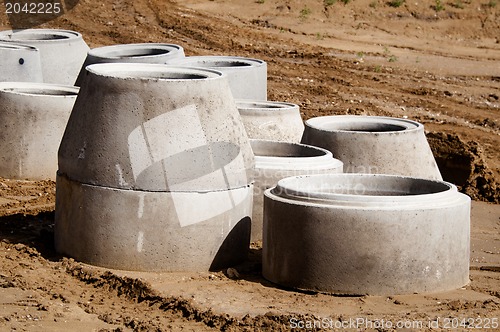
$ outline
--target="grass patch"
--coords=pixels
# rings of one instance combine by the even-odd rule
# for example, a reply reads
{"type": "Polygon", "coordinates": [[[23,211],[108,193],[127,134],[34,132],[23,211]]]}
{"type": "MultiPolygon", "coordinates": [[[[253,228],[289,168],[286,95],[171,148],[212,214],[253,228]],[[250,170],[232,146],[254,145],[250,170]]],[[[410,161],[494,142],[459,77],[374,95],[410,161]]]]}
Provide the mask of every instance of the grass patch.
{"type": "Polygon", "coordinates": [[[336,0],[324,0],[323,2],[326,7],[333,5],[338,1],[336,0]]]}
{"type": "Polygon", "coordinates": [[[311,9],[306,6],[304,6],[304,8],[300,10],[300,12],[299,17],[304,20],[308,18],[308,16],[312,13],[311,9]]]}
{"type": "Polygon", "coordinates": [[[387,5],[391,7],[397,8],[404,4],[405,2],[405,0],[394,0],[387,2],[387,5]]]}
{"type": "Polygon", "coordinates": [[[493,8],[497,6],[498,1],[496,0],[490,0],[488,4],[485,5],[488,7],[493,8]]]}
{"type": "Polygon", "coordinates": [[[437,12],[441,11],[445,9],[444,6],[444,5],[441,0],[435,0],[435,3],[434,10],[437,12]]]}
{"type": "Polygon", "coordinates": [[[450,5],[455,8],[462,9],[464,8],[464,5],[462,1],[460,0],[455,0],[455,2],[450,5]]]}
{"type": "Polygon", "coordinates": [[[395,62],[399,59],[394,55],[393,55],[389,49],[385,46],[384,45],[384,50],[383,52],[386,57],[389,63],[390,62],[395,62]]]}

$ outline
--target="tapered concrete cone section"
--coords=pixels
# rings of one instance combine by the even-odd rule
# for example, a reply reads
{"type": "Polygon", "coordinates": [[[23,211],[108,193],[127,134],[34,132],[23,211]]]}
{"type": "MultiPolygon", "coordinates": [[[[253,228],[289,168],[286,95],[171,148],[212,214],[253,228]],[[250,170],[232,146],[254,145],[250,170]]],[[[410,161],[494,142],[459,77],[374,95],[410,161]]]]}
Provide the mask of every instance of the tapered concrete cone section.
{"type": "Polygon", "coordinates": [[[227,75],[233,96],[236,99],[267,100],[267,63],[261,60],[241,57],[227,56],[191,56],[187,57],[168,61],[169,65],[185,66],[194,67],[199,67],[211,69],[223,72],[227,75]]]}
{"type": "Polygon", "coordinates": [[[22,45],[11,43],[0,42],[0,82],[12,81],[13,82],[43,82],[42,74],[42,70],[39,50],[34,47],[26,45],[22,45]]]}
{"type": "Polygon", "coordinates": [[[316,175],[286,178],[280,181],[276,187],[265,192],[263,255],[263,274],[265,278],[280,285],[301,289],[353,295],[358,294],[385,295],[446,291],[459,288],[468,283],[470,242],[470,198],[458,192],[455,186],[445,182],[397,176],[360,174],[341,174],[337,175],[316,175]]]}
{"type": "Polygon", "coordinates": [[[57,251],[93,265],[126,270],[151,271],[206,271],[229,267],[242,262],[245,258],[248,250],[250,231],[250,217],[252,205],[252,186],[207,193],[183,192],[155,192],[124,190],[82,184],[59,175],[57,179],[55,229],[55,243],[57,251]]]}
{"type": "Polygon", "coordinates": [[[292,176],[314,174],[343,173],[343,163],[332,156],[331,152],[321,148],[302,144],[264,140],[250,140],[255,157],[254,192],[254,202],[252,216],[252,224],[251,241],[261,241],[263,228],[263,211],[264,191],[276,185],[280,179],[292,176]]]}
{"type": "Polygon", "coordinates": [[[85,67],[92,64],[103,63],[114,63],[118,62],[125,63],[148,63],[165,64],[168,60],[185,57],[184,50],[181,46],[173,44],[151,43],[141,43],[137,44],[122,44],[102,47],[91,49],[88,53],[75,84],[77,86],[81,86],[83,78],[85,74],[85,67]]]}
{"type": "Polygon", "coordinates": [[[76,182],[114,188],[155,191],[207,192],[245,187],[252,183],[253,155],[249,142],[225,77],[222,73],[206,69],[181,68],[152,64],[126,64],[112,63],[87,66],[87,74],[67,126],[59,151],[59,171],[76,182]]]}
{"type": "Polygon", "coordinates": [[[247,133],[248,137],[252,139],[259,139],[299,143],[303,134],[304,128],[304,124],[300,114],[299,106],[295,104],[280,102],[249,100],[235,100],[247,133]]]}
{"type": "Polygon", "coordinates": [[[36,47],[40,52],[41,62],[44,82],[67,85],[73,85],[76,79],[87,54],[89,48],[83,39],[81,34],[74,31],[54,29],[28,29],[24,30],[8,30],[0,32],[0,41],[24,44],[36,47]]]}
{"type": "Polygon", "coordinates": [[[0,176],[13,179],[30,179],[34,180],[49,179],[55,180],[57,168],[57,153],[65,128],[78,93],[78,88],[70,86],[64,86],[40,83],[18,82],[1,82],[0,87],[0,123],[2,128],[0,132],[0,176]]]}
{"type": "Polygon", "coordinates": [[[414,121],[387,117],[365,116],[326,116],[309,119],[305,123],[305,130],[301,143],[318,146],[331,151],[334,157],[344,161],[344,173],[366,173],[402,175],[430,179],[443,180],[425,136],[423,125],[414,121]]]}

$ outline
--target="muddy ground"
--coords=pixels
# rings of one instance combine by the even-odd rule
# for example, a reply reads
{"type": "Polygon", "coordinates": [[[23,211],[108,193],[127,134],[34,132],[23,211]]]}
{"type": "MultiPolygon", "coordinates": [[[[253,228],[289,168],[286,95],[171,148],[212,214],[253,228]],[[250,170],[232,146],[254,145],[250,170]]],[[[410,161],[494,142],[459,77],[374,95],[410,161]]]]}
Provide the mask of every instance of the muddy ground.
{"type": "MultiPolygon", "coordinates": [[[[490,324],[500,315],[500,3],[494,0],[400,1],[355,0],[349,1],[206,0],[168,1],[164,0],[108,1],[82,0],[64,15],[40,26],[78,30],[91,47],[121,43],[148,42],[167,42],[182,45],[187,55],[236,55],[263,59],[268,63],[269,99],[299,103],[304,120],[319,115],[342,114],[386,115],[417,120],[425,125],[428,138],[444,177],[473,198],[470,284],[462,289],[445,293],[382,297],[369,296],[349,297],[297,292],[274,286],[260,277],[260,246],[256,243],[249,252],[249,262],[237,267],[240,278],[230,278],[226,272],[162,274],[134,273],[91,267],[57,255],[53,247],[55,184],[49,181],[37,182],[0,179],[0,331],[189,330],[285,330],[304,322],[322,321],[323,327],[337,327],[359,318],[360,328],[389,330],[399,322],[418,329],[443,328],[468,317],[468,327],[490,324]]],[[[0,14],[0,28],[9,29],[9,21],[3,10],[0,14]]]]}

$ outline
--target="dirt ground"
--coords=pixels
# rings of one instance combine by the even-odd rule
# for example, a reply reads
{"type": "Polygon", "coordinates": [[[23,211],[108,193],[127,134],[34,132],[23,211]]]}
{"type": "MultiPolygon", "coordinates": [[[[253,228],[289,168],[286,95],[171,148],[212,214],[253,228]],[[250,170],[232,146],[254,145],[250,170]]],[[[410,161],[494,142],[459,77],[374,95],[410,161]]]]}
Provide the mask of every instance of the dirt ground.
{"type": "MultiPolygon", "coordinates": [[[[473,198],[470,284],[462,289],[444,293],[382,297],[372,296],[345,297],[288,290],[269,283],[260,276],[260,244],[251,246],[248,263],[235,267],[241,276],[237,278],[226,272],[155,274],[114,271],[90,266],[56,255],[53,246],[55,184],[50,181],[17,181],[0,178],[0,331],[123,331],[284,330],[315,322],[320,327],[354,327],[371,330],[392,330],[398,324],[418,330],[438,330],[465,322],[459,329],[481,327],[493,330],[500,317],[500,5],[496,0],[402,1],[363,0],[341,1],[299,0],[190,0],[182,1],[152,0],[122,0],[108,1],[83,0],[60,17],[40,26],[80,31],[90,47],[133,42],[167,42],[182,45],[187,55],[235,55],[264,59],[268,64],[269,100],[293,102],[300,105],[303,118],[334,114],[358,114],[406,117],[423,123],[430,143],[444,177],[473,198]]],[[[11,28],[3,9],[0,15],[0,29],[11,28]]]]}

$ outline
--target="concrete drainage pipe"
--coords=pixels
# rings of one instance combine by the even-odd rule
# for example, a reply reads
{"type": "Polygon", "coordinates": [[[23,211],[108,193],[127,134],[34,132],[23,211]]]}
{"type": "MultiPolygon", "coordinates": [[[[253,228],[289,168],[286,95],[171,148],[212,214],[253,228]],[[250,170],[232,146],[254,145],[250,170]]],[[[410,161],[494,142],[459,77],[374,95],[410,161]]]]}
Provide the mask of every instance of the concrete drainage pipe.
{"type": "Polygon", "coordinates": [[[55,180],[57,168],[57,153],[65,128],[78,93],[78,88],[70,86],[64,86],[41,83],[17,82],[1,82],[0,87],[0,122],[2,126],[0,133],[0,176],[13,179],[30,179],[34,180],[49,179],[55,180]]]}
{"type": "Polygon", "coordinates": [[[89,48],[83,39],[81,34],[74,31],[54,29],[28,29],[24,30],[8,30],[0,32],[0,41],[18,43],[33,46],[39,49],[40,53],[43,77],[44,82],[68,85],[73,85],[87,54],[89,48]]]}
{"type": "Polygon", "coordinates": [[[300,142],[304,129],[304,124],[300,114],[298,105],[289,103],[268,101],[246,100],[236,100],[236,104],[243,121],[248,136],[252,139],[260,139],[298,143],[300,142]]]}
{"type": "Polygon", "coordinates": [[[254,201],[252,217],[252,224],[251,241],[262,241],[263,209],[264,191],[276,185],[282,178],[299,175],[326,173],[342,173],[343,167],[343,163],[332,156],[331,152],[321,148],[295,143],[261,140],[251,140],[251,144],[255,157],[255,166],[254,201]]]}
{"type": "Polygon", "coordinates": [[[445,182],[390,175],[341,174],[337,175],[316,175],[286,178],[280,181],[276,187],[265,192],[263,255],[263,274],[266,279],[281,285],[300,289],[347,294],[361,294],[382,295],[445,291],[459,288],[468,283],[470,235],[470,198],[458,192],[455,186],[445,182]]]}
{"type": "Polygon", "coordinates": [[[124,270],[162,272],[215,270],[237,265],[246,259],[249,244],[253,186],[220,191],[204,192],[160,192],[133,190],[124,190],[81,183],[70,179],[59,173],[56,184],[55,243],[57,251],[89,264],[124,270]]]}
{"type": "Polygon", "coordinates": [[[366,116],[348,116],[328,116],[312,118],[306,121],[302,143],[318,146],[331,151],[334,157],[344,161],[344,173],[369,173],[402,175],[430,179],[443,180],[424,133],[423,125],[414,121],[388,117],[366,116]]]}
{"type": "Polygon", "coordinates": [[[158,64],[112,63],[88,66],[85,79],[67,126],[59,151],[59,171],[78,182],[114,188],[153,191],[209,191],[239,188],[250,185],[254,162],[252,150],[225,77],[219,72],[206,69],[172,67],[158,64]]]}
{"type": "Polygon", "coordinates": [[[140,43],[136,44],[124,44],[107,46],[91,49],[88,53],[75,84],[77,86],[81,86],[82,82],[81,81],[85,74],[85,67],[92,64],[103,63],[112,63],[116,62],[127,63],[148,63],[165,64],[169,59],[183,58],[185,55],[184,50],[181,46],[173,44],[153,43],[140,43]]]}
{"type": "Polygon", "coordinates": [[[239,99],[267,100],[267,63],[261,60],[241,57],[229,56],[191,56],[172,60],[166,63],[170,65],[198,67],[213,69],[225,73],[228,77],[230,87],[234,98],[239,99]]]}
{"type": "Polygon", "coordinates": [[[0,43],[0,82],[5,82],[9,81],[14,82],[43,82],[41,62],[40,59],[40,53],[38,49],[34,47],[26,45],[22,45],[11,43],[0,43]]]}
{"type": "Polygon", "coordinates": [[[57,183],[55,227],[55,244],[58,251],[88,263],[117,269],[152,271],[204,271],[233,265],[245,258],[249,246],[253,183],[252,174],[254,157],[225,76],[219,72],[205,69],[181,68],[155,64],[114,63],[89,65],[59,150],[59,169],[57,183]]]}

